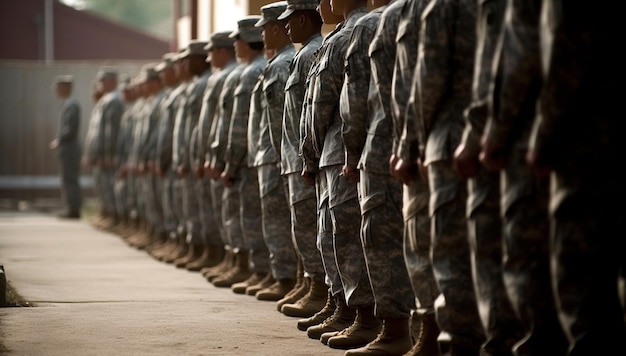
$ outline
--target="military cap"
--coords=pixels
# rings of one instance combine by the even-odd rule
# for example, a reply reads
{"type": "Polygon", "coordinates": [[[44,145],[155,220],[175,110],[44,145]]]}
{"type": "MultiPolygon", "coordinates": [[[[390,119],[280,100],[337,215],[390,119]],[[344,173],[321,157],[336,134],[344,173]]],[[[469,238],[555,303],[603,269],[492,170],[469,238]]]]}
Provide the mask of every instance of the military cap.
{"type": "Polygon", "coordinates": [[[205,56],[209,53],[208,52],[205,48],[208,42],[206,41],[196,40],[192,40],[179,55],[178,58],[181,59],[186,57],[190,55],[198,55],[205,56]]]}
{"type": "Polygon", "coordinates": [[[238,28],[229,35],[230,38],[235,38],[239,37],[244,41],[248,43],[262,42],[262,28],[255,27],[255,24],[262,18],[259,16],[248,16],[238,21],[238,28]]]}
{"type": "Polygon", "coordinates": [[[205,48],[208,51],[212,50],[212,49],[218,47],[233,48],[234,44],[234,39],[228,36],[233,32],[231,31],[223,31],[221,32],[217,32],[212,34],[210,39],[205,48]]]}
{"type": "Polygon", "coordinates": [[[287,1],[279,1],[277,2],[271,3],[261,7],[262,18],[255,24],[255,27],[262,27],[266,24],[273,21],[278,21],[278,17],[286,10],[287,6],[287,1]]]}
{"type": "Polygon", "coordinates": [[[122,73],[124,74],[120,74],[119,79],[118,89],[121,90],[125,90],[130,87],[131,87],[131,78],[128,74],[122,73]]]}
{"type": "Polygon", "coordinates": [[[319,5],[320,0],[287,0],[287,6],[284,12],[278,16],[277,20],[284,20],[290,17],[295,11],[300,10],[316,10],[319,5]]]}
{"type": "Polygon", "coordinates": [[[162,56],[162,60],[155,67],[155,71],[160,72],[164,70],[164,69],[172,67],[173,64],[178,53],[172,52],[168,52],[170,53],[166,53],[162,56]]]}
{"type": "Polygon", "coordinates": [[[118,78],[118,71],[116,68],[112,67],[101,67],[97,74],[97,80],[99,81],[105,79],[105,78],[116,79],[118,78]]]}
{"type": "Polygon", "coordinates": [[[145,81],[153,79],[158,79],[159,77],[159,72],[155,69],[158,64],[159,63],[149,63],[142,66],[140,74],[140,77],[145,81]]]}
{"type": "Polygon", "coordinates": [[[71,75],[60,75],[56,76],[54,83],[57,84],[72,84],[74,80],[74,77],[71,75]]]}

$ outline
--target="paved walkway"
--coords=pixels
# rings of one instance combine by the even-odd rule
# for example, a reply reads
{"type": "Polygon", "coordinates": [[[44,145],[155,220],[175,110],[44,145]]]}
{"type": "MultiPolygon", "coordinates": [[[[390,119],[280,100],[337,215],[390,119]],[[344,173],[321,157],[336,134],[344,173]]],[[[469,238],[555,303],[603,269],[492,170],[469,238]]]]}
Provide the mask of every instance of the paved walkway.
{"type": "Polygon", "coordinates": [[[4,213],[0,214],[0,264],[4,265],[7,278],[22,297],[37,306],[18,308],[0,308],[0,355],[5,352],[11,355],[82,355],[343,355],[344,351],[330,349],[297,329],[295,318],[286,317],[277,311],[274,302],[261,302],[249,296],[235,294],[229,289],[215,288],[199,274],[182,270],[155,260],[144,252],[128,247],[118,236],[95,230],[86,222],[61,221],[51,216],[31,213],[4,213]]]}

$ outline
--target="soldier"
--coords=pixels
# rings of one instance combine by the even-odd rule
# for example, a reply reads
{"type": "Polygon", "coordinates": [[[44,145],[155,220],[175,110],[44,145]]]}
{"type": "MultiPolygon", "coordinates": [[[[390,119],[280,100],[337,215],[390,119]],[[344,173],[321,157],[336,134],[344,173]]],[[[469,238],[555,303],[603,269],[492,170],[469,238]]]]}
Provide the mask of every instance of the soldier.
{"type": "Polygon", "coordinates": [[[81,117],[81,111],[79,103],[72,97],[73,77],[68,75],[57,76],[55,83],[55,90],[56,94],[63,102],[60,112],[58,133],[56,138],[50,142],[49,147],[52,150],[58,150],[59,160],[61,171],[62,194],[66,209],[58,217],[70,219],[79,219],[82,202],[82,194],[79,182],[81,146],[79,137],[79,132],[81,117]]]}
{"type": "MultiPolygon", "coordinates": [[[[343,137],[346,148],[346,160],[343,171],[345,176],[352,176],[358,168],[360,174],[361,234],[368,272],[376,304],[376,317],[384,321],[382,332],[375,340],[358,349],[347,351],[346,355],[403,354],[411,349],[412,342],[409,330],[409,317],[415,306],[415,297],[411,287],[403,252],[402,184],[390,176],[389,162],[392,146],[391,89],[398,23],[404,2],[395,2],[388,6],[383,3],[372,3],[377,8],[358,22],[352,40],[355,46],[357,36],[361,38],[373,37],[369,50],[369,58],[362,53],[363,49],[356,46],[348,63],[351,73],[370,73],[370,66],[361,59],[371,59],[371,73],[368,85],[364,83],[366,79],[355,74],[343,85],[349,98],[346,109],[341,115],[344,122],[343,137]],[[359,88],[369,87],[367,104],[358,93],[359,88]],[[371,26],[378,22],[375,34],[370,34],[371,26]],[[357,166],[355,161],[358,151],[362,152],[357,166]]],[[[335,339],[331,337],[329,344],[335,339]]]]}
{"type": "Polygon", "coordinates": [[[287,185],[280,173],[280,147],[284,101],[284,90],[289,70],[289,66],[295,54],[295,49],[287,33],[284,22],[277,19],[287,7],[286,1],[279,1],[261,7],[262,17],[254,26],[261,29],[265,48],[275,53],[266,66],[263,73],[261,101],[263,113],[260,122],[256,156],[253,160],[258,171],[258,182],[263,214],[263,237],[270,255],[270,265],[275,283],[268,287],[257,292],[255,297],[260,300],[278,301],[294,288],[296,279],[298,261],[292,239],[289,207],[286,195],[287,185]]]}
{"type": "MultiPolygon", "coordinates": [[[[299,156],[300,136],[300,122],[303,110],[307,76],[322,42],[321,28],[322,20],[316,9],[319,0],[288,0],[286,9],[277,19],[288,21],[286,27],[292,42],[302,44],[301,48],[294,56],[284,90],[284,110],[282,122],[282,133],[280,144],[281,172],[288,182],[288,200],[291,212],[291,227],[296,250],[303,270],[303,275],[298,274],[298,278],[305,279],[301,283],[300,291],[295,288],[281,300],[277,304],[282,304],[280,311],[285,315],[304,318],[308,318],[323,309],[327,301],[331,300],[325,280],[325,273],[320,253],[316,245],[316,204],[314,187],[305,183],[300,176],[302,169],[302,161],[299,156]]],[[[305,330],[309,325],[298,323],[298,329],[305,330]]]]}
{"type": "Polygon", "coordinates": [[[88,166],[93,168],[101,205],[101,214],[104,218],[100,227],[109,228],[117,224],[118,220],[115,207],[114,182],[115,171],[114,166],[114,159],[117,135],[123,110],[123,103],[117,90],[118,80],[118,71],[113,68],[101,68],[97,75],[98,85],[103,95],[96,106],[90,125],[85,154],[88,166]]]}
{"type": "Polygon", "coordinates": [[[478,313],[473,284],[465,206],[467,201],[467,190],[466,181],[460,178],[454,170],[453,159],[454,150],[460,142],[463,128],[463,109],[469,104],[470,99],[476,36],[476,16],[477,4],[473,2],[450,2],[434,0],[427,7],[422,14],[418,59],[415,71],[414,99],[417,142],[418,164],[425,168],[430,190],[430,212],[432,219],[431,255],[434,273],[441,292],[437,304],[437,319],[442,331],[439,341],[443,353],[478,355],[484,336],[478,313]]]}
{"type": "Polygon", "coordinates": [[[390,165],[392,175],[404,183],[403,192],[404,240],[404,255],[411,282],[419,308],[413,313],[411,325],[412,335],[415,341],[414,347],[409,351],[408,355],[438,355],[439,351],[437,340],[440,331],[435,318],[434,303],[440,292],[434,277],[430,256],[431,236],[431,222],[428,210],[429,196],[428,182],[418,174],[415,135],[402,138],[403,127],[408,126],[407,133],[414,133],[413,125],[415,113],[412,109],[411,86],[418,55],[419,31],[414,30],[421,27],[421,14],[431,0],[408,0],[403,6],[396,39],[397,46],[392,83],[393,144],[390,165]]]}
{"type": "Polygon", "coordinates": [[[505,0],[480,1],[478,11],[477,42],[475,57],[475,64],[471,103],[465,112],[465,127],[461,142],[455,153],[456,170],[461,176],[468,179],[468,188],[467,214],[472,263],[474,270],[474,283],[481,320],[486,337],[483,349],[490,354],[499,355],[512,355],[514,344],[522,338],[523,331],[509,299],[504,284],[502,266],[503,260],[502,250],[503,246],[502,223],[500,216],[500,172],[489,172],[479,163],[480,141],[487,118],[493,60],[501,36],[506,4],[505,0]]]}
{"type": "MultiPolygon", "coordinates": [[[[206,61],[209,52],[205,47],[209,43],[205,41],[193,40],[179,56],[187,66],[190,74],[193,78],[187,86],[184,104],[185,126],[180,128],[177,139],[179,149],[173,154],[177,155],[177,174],[184,181],[183,198],[183,212],[186,236],[186,241],[189,247],[187,254],[174,261],[177,267],[183,268],[201,258],[206,246],[209,242],[206,237],[202,236],[202,228],[200,214],[199,201],[197,197],[197,189],[203,189],[195,183],[199,180],[200,171],[190,172],[194,162],[192,154],[193,148],[192,140],[194,129],[198,125],[204,92],[211,70],[210,63],[206,61]]],[[[208,204],[203,197],[202,204],[208,204]]]]}
{"type": "Polygon", "coordinates": [[[552,293],[550,268],[549,214],[548,210],[550,186],[548,177],[537,177],[527,164],[525,159],[535,114],[536,103],[542,88],[541,59],[539,29],[542,0],[529,1],[509,1],[501,48],[498,60],[491,105],[492,112],[483,134],[483,161],[488,168],[501,172],[502,192],[502,210],[504,230],[504,281],[509,295],[526,334],[515,347],[515,352],[521,354],[545,354],[561,355],[567,353],[567,341],[561,330],[552,293]]]}
{"type": "Polygon", "coordinates": [[[589,355],[606,352],[617,355],[626,353],[624,339],[625,333],[623,305],[620,306],[617,285],[619,270],[624,268],[624,222],[622,205],[624,201],[623,175],[619,162],[623,159],[621,141],[623,137],[621,113],[621,76],[617,74],[623,65],[619,56],[614,56],[615,46],[620,40],[620,12],[606,7],[593,8],[583,1],[545,1],[541,26],[541,47],[544,70],[544,85],[541,93],[539,111],[530,141],[529,162],[544,176],[551,169],[552,190],[550,200],[550,211],[552,219],[552,281],[559,307],[559,318],[569,342],[568,356],[589,355]]]}
{"type": "MultiPolygon", "coordinates": [[[[365,264],[362,246],[358,238],[360,229],[360,209],[357,194],[357,181],[342,175],[342,167],[344,163],[344,147],[341,136],[342,122],[339,109],[341,105],[346,105],[344,96],[340,99],[345,74],[349,79],[349,68],[344,67],[351,36],[358,20],[367,13],[366,1],[356,0],[348,1],[332,1],[331,8],[333,13],[343,15],[345,19],[343,26],[336,35],[329,39],[321,54],[314,84],[312,114],[310,133],[313,150],[319,159],[318,167],[328,187],[328,207],[332,223],[332,237],[335,261],[343,289],[347,313],[355,316],[354,321],[347,317],[340,322],[333,319],[318,325],[308,328],[307,333],[311,338],[321,338],[322,334],[330,332],[338,332],[349,327],[346,335],[337,335],[338,343],[327,344],[334,348],[353,348],[363,346],[376,337],[380,328],[380,323],[373,315],[374,300],[365,264]]],[[[329,339],[320,339],[324,342],[329,339]]]]}

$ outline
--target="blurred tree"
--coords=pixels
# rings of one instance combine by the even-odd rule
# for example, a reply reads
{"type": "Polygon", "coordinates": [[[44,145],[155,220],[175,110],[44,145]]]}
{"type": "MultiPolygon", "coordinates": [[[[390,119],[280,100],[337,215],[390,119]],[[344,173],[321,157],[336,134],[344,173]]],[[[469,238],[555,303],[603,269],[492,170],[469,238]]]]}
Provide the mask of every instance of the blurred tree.
{"type": "Polygon", "coordinates": [[[167,39],[171,39],[172,35],[172,0],[62,0],[62,2],[79,10],[87,10],[103,16],[143,30],[162,38],[167,39]]]}

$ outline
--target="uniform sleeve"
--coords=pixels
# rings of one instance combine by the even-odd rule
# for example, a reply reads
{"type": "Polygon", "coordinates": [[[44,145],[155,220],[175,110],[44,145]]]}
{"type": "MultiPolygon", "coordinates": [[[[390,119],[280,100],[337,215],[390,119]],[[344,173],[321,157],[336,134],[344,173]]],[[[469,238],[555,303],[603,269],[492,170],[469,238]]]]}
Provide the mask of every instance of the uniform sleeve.
{"type": "Polygon", "coordinates": [[[263,86],[263,91],[267,104],[266,108],[268,121],[270,126],[270,139],[276,153],[280,156],[281,150],[282,127],[284,108],[284,91],[286,82],[289,74],[288,70],[281,71],[279,70],[274,72],[270,78],[264,81],[263,86]]]}
{"type": "Polygon", "coordinates": [[[62,117],[62,121],[58,139],[60,144],[62,144],[73,141],[77,140],[78,133],[80,122],[80,109],[77,104],[73,104],[68,106],[66,110],[64,110],[62,117]]]}
{"type": "Polygon", "coordinates": [[[301,140],[300,151],[300,155],[303,161],[303,171],[310,172],[314,172],[318,170],[319,156],[316,155],[313,146],[312,135],[311,131],[312,127],[312,116],[313,88],[315,80],[313,72],[315,69],[316,63],[311,68],[311,73],[309,73],[303,103],[300,121],[300,136],[301,140]]]}
{"type": "Polygon", "coordinates": [[[335,45],[327,47],[325,52],[321,57],[317,74],[314,83],[313,98],[311,110],[310,131],[306,134],[311,136],[310,137],[315,156],[320,157],[323,149],[326,134],[338,110],[339,99],[343,80],[337,80],[337,76],[343,79],[343,73],[344,63],[342,54],[334,50],[335,45]]]}
{"type": "Polygon", "coordinates": [[[231,117],[228,135],[228,143],[226,151],[226,166],[225,171],[230,177],[235,176],[241,165],[245,165],[244,160],[246,156],[248,148],[247,141],[247,127],[250,111],[251,90],[252,88],[246,77],[242,82],[235,90],[232,118],[231,117]]]}

